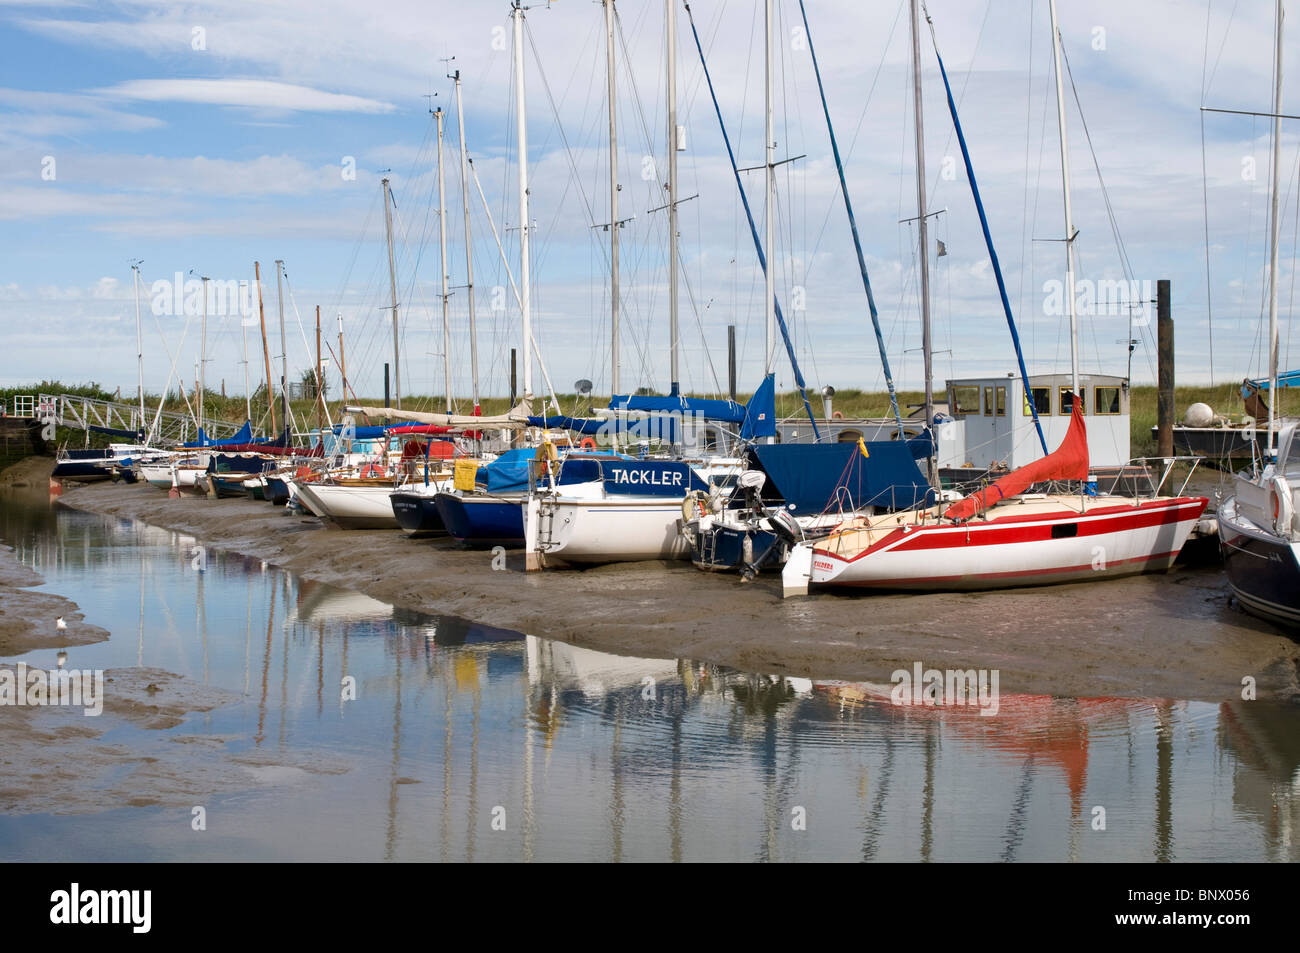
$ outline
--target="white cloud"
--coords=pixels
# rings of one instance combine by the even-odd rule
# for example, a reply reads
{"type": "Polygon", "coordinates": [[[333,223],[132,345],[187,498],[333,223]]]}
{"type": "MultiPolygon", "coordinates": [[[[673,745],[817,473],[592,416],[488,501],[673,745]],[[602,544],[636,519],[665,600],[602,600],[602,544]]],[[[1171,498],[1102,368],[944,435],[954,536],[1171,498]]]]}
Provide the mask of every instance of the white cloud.
{"type": "Polygon", "coordinates": [[[274,81],[253,79],[143,79],[127,81],[95,91],[104,97],[159,102],[182,102],[290,111],[388,113],[395,109],[392,104],[362,97],[328,92],[308,87],[274,81]]]}

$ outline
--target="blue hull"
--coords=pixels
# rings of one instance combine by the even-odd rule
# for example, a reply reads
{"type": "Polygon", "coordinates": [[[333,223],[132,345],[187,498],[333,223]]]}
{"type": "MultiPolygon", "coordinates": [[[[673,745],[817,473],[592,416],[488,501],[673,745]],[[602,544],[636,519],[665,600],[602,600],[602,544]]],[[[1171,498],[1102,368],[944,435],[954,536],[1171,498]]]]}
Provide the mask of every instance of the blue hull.
{"type": "Polygon", "coordinates": [[[756,560],[768,553],[759,569],[766,571],[782,568],[785,553],[783,547],[772,548],[777,541],[776,533],[765,530],[716,525],[711,529],[699,536],[692,554],[692,561],[697,568],[709,571],[739,571],[749,563],[745,558],[746,537],[749,538],[750,560],[756,560]]]}
{"type": "Polygon", "coordinates": [[[437,508],[447,532],[459,542],[472,548],[489,548],[496,546],[518,547],[524,543],[523,500],[509,500],[477,498],[464,498],[450,493],[439,493],[435,498],[437,508]]]}
{"type": "Polygon", "coordinates": [[[395,493],[390,496],[395,517],[402,529],[412,534],[427,535],[432,534],[445,535],[446,530],[434,496],[414,493],[395,493]]]}
{"type": "Polygon", "coordinates": [[[1252,614],[1266,619],[1294,631],[1300,628],[1300,566],[1293,551],[1287,542],[1264,531],[1241,531],[1225,520],[1219,519],[1219,541],[1228,582],[1243,608],[1252,614]]]}
{"type": "Polygon", "coordinates": [[[282,479],[273,477],[268,477],[266,481],[265,496],[267,501],[275,505],[282,505],[288,502],[290,496],[288,488],[282,479]]]}
{"type": "Polygon", "coordinates": [[[114,471],[113,466],[100,463],[94,463],[87,461],[66,460],[56,464],[51,476],[58,479],[67,479],[80,482],[97,482],[112,479],[114,471]]]}

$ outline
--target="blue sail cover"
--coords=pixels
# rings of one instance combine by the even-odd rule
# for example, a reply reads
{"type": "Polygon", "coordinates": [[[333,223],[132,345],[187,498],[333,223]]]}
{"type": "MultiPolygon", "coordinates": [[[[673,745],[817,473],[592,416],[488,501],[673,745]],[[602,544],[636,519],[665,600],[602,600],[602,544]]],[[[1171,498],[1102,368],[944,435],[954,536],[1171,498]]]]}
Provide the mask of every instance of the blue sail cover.
{"type": "Polygon", "coordinates": [[[749,451],[753,466],[767,474],[769,483],[764,487],[764,498],[780,498],[794,516],[810,516],[833,510],[872,506],[902,509],[922,503],[929,506],[934,500],[933,491],[918,468],[907,442],[891,441],[866,442],[867,456],[863,455],[857,443],[797,444],[766,444],[753,446],[749,451]]]}
{"type": "Polygon", "coordinates": [[[476,483],[488,492],[494,493],[516,491],[526,491],[528,487],[529,463],[535,458],[535,448],[516,448],[508,450],[491,463],[481,466],[476,475],[476,483]]]}
{"type": "Polygon", "coordinates": [[[247,421],[235,435],[229,438],[219,439],[211,439],[201,426],[198,431],[198,440],[193,442],[181,444],[180,448],[198,448],[239,445],[251,443],[252,439],[251,421],[247,421]]]}
{"type": "Polygon", "coordinates": [[[576,418],[564,416],[529,417],[530,426],[563,429],[594,437],[616,435],[622,438],[639,439],[662,439],[678,442],[678,418],[688,416],[724,423],[740,424],[740,437],[746,441],[776,435],[775,386],[774,375],[767,375],[746,405],[730,400],[685,397],[677,393],[665,396],[613,395],[608,407],[617,413],[634,412],[652,416],[631,420],[622,417],[600,418],[576,418]]]}

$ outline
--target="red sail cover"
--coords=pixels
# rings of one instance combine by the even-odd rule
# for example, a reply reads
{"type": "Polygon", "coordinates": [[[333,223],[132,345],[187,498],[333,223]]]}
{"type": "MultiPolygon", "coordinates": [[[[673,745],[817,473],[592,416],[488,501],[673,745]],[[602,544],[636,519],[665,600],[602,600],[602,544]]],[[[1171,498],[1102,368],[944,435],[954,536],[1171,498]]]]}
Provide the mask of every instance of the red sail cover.
{"type": "Polygon", "coordinates": [[[1054,480],[1086,480],[1089,468],[1089,456],[1085,424],[1080,408],[1080,402],[1074,400],[1072,418],[1065,438],[1056,451],[1010,473],[981,490],[968,496],[948,507],[944,515],[953,519],[965,519],[975,516],[1002,500],[1022,492],[1033,484],[1054,480]]]}

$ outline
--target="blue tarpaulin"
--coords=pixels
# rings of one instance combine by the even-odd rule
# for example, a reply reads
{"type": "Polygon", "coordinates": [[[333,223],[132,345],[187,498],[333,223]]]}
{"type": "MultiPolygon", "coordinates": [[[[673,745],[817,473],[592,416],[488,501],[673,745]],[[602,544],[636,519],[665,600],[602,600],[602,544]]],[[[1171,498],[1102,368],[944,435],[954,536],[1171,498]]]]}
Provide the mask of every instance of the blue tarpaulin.
{"type": "Polygon", "coordinates": [[[874,506],[900,509],[933,502],[933,491],[920,471],[908,442],[890,441],[866,442],[867,456],[863,455],[857,443],[756,445],[749,450],[752,466],[768,475],[763,497],[770,502],[783,501],[793,515],[808,516],[832,510],[874,506]]]}
{"type": "Polygon", "coordinates": [[[251,422],[247,421],[233,437],[216,440],[209,437],[201,426],[198,431],[198,440],[179,445],[183,448],[198,448],[239,445],[253,443],[252,437],[251,422]]]}

